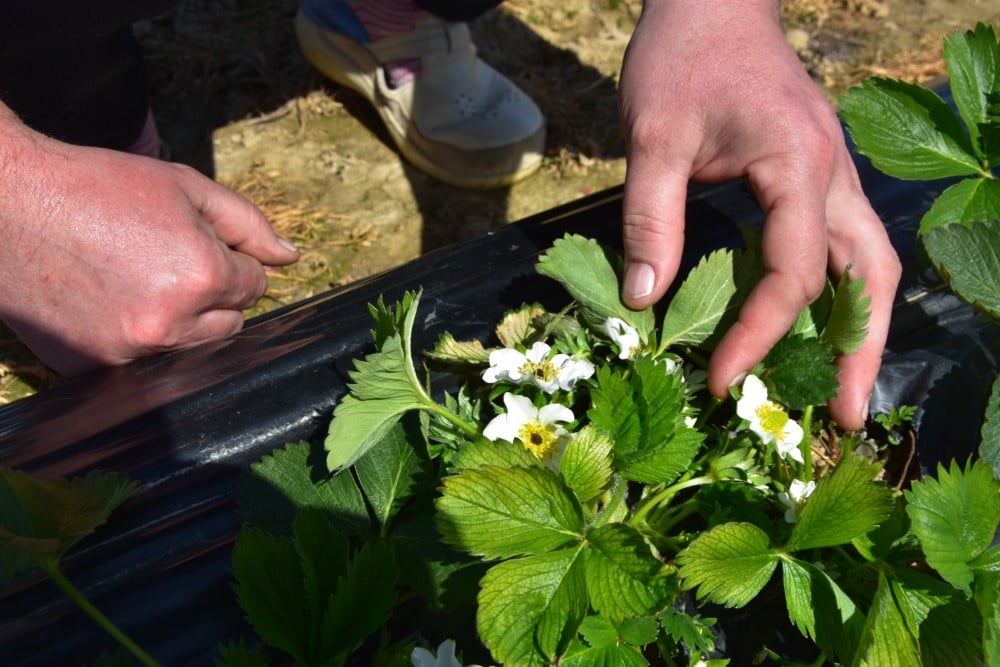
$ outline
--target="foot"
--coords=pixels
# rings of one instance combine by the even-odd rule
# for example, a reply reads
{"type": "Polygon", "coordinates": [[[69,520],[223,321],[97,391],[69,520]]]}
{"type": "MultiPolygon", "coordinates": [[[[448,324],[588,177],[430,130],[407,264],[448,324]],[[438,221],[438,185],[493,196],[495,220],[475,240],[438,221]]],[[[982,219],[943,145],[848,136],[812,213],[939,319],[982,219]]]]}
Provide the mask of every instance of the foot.
{"type": "Polygon", "coordinates": [[[513,83],[477,57],[467,24],[446,22],[422,13],[411,26],[404,23],[402,32],[370,29],[378,38],[360,41],[370,30],[359,21],[357,27],[365,32],[326,29],[300,9],[296,21],[296,31],[304,55],[325,76],[360,93],[374,105],[403,156],[422,171],[443,182],[462,187],[483,188],[507,186],[532,174],[541,164],[545,138],[544,118],[535,103],[513,83]]]}

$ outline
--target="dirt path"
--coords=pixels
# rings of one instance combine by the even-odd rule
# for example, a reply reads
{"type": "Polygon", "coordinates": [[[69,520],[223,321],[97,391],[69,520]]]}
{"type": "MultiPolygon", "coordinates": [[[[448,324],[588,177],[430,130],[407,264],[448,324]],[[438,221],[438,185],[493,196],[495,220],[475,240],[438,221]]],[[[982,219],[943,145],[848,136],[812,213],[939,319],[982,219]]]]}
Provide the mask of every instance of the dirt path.
{"type": "MultiPolygon", "coordinates": [[[[272,277],[269,293],[252,315],[399,265],[433,248],[472,236],[622,182],[625,168],[617,114],[616,83],[621,57],[641,8],[641,0],[508,0],[502,8],[473,22],[474,38],[482,56],[533,96],[547,117],[548,155],[539,174],[512,188],[486,192],[468,191],[439,184],[402,162],[391,146],[374,112],[358,96],[325,81],[300,57],[291,26],[297,0],[184,0],[175,12],[138,26],[149,60],[156,115],[175,161],[191,164],[244,194],[267,212],[276,228],[303,248],[302,262],[272,277]]],[[[833,100],[849,86],[872,74],[926,81],[942,73],[941,38],[980,20],[1000,25],[1000,0],[787,0],[783,6],[786,34],[814,78],[833,100]]],[[[0,404],[59,381],[0,328],[0,404]]]]}

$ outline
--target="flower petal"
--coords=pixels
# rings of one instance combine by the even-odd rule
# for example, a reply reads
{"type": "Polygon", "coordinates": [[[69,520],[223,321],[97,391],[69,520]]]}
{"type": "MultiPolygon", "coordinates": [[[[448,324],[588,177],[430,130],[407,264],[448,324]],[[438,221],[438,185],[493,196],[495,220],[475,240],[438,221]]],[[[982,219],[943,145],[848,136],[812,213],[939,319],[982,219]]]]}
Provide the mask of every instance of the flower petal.
{"type": "Polygon", "coordinates": [[[551,348],[548,344],[540,341],[536,341],[529,350],[526,351],[525,356],[529,361],[536,364],[544,360],[550,352],[551,348]]]}
{"type": "Polygon", "coordinates": [[[575,416],[571,409],[560,404],[550,404],[541,408],[537,414],[537,418],[544,424],[550,425],[559,422],[569,422],[574,420],[575,416]]]}

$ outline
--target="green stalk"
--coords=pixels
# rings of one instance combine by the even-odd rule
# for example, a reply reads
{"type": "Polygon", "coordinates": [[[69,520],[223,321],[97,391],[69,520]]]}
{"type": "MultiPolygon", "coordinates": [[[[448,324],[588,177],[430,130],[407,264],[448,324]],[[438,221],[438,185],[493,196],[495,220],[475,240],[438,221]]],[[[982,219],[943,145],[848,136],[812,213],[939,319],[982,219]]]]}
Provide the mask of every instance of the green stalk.
{"type": "Polygon", "coordinates": [[[39,561],[39,565],[62,591],[102,628],[144,665],[148,667],[159,667],[159,663],[136,644],[90,602],[63,574],[59,568],[56,558],[52,556],[44,556],[39,561]]]}
{"type": "Polygon", "coordinates": [[[652,509],[667,503],[672,499],[674,495],[685,489],[712,483],[717,480],[707,476],[700,476],[687,479],[665,488],[642,503],[628,523],[632,525],[643,524],[652,509]]]}
{"type": "Polygon", "coordinates": [[[479,433],[479,429],[475,426],[463,420],[453,413],[432,400],[428,399],[424,401],[425,409],[446,419],[470,435],[475,435],[479,433]]]}
{"type": "Polygon", "coordinates": [[[804,463],[799,473],[799,477],[803,482],[807,482],[811,480],[813,475],[811,438],[811,425],[813,414],[813,406],[811,405],[805,408],[802,421],[803,437],[799,445],[799,449],[802,455],[804,463]]]}

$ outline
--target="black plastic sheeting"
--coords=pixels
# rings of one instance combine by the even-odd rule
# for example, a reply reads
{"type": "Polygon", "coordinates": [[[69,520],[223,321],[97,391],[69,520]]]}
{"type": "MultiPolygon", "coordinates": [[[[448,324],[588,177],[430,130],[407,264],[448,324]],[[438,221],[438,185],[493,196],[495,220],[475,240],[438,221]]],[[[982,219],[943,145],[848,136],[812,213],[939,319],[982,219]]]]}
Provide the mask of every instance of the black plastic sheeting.
{"type": "MultiPolygon", "coordinates": [[[[50,477],[75,476],[97,469],[124,472],[140,482],[143,490],[63,560],[64,571],[97,606],[164,665],[212,665],[218,642],[249,634],[230,588],[229,559],[238,524],[234,510],[234,490],[243,471],[273,449],[298,440],[321,441],[354,359],[371,350],[369,304],[382,294],[391,304],[407,289],[424,289],[415,329],[415,349],[427,347],[445,330],[460,338],[487,338],[501,313],[531,299],[558,305],[568,299],[555,283],[533,272],[537,255],[568,231],[620,245],[621,190],[613,189],[506,227],[488,235],[428,254],[400,268],[254,320],[239,334],[224,341],[141,361],[72,381],[0,409],[0,464],[50,477]]],[[[873,413],[901,403],[919,405],[920,457],[925,469],[954,456],[963,460],[976,446],[988,388],[997,374],[1000,327],[980,317],[949,294],[918,258],[913,237],[917,221],[941,189],[890,180],[862,164],[862,181],[906,264],[881,377],[871,405],[873,413]]],[[[112,642],[41,574],[22,577],[0,593],[0,666],[90,664],[112,642]]],[[[693,187],[688,204],[688,232],[683,273],[711,248],[740,245],[737,223],[761,221],[759,209],[740,183],[693,187]]]]}

